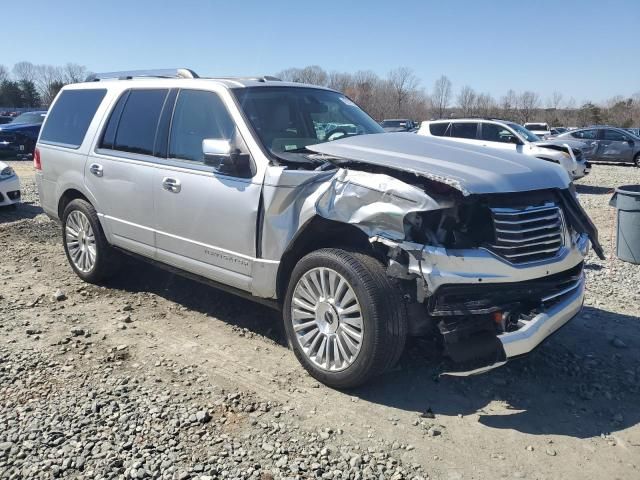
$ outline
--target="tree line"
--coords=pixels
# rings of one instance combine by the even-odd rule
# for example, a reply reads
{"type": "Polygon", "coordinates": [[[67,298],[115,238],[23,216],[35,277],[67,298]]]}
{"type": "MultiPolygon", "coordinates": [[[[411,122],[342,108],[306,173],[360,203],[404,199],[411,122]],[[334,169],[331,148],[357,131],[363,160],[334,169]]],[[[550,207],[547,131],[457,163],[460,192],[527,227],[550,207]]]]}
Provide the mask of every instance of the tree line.
{"type": "Polygon", "coordinates": [[[90,72],[84,66],[73,63],[68,63],[62,66],[39,64],[23,61],[15,64],[10,71],[5,65],[0,65],[0,107],[9,108],[47,108],[64,85],[84,81],[90,72]]]}
{"type": "Polygon", "coordinates": [[[289,68],[275,75],[283,80],[321,85],[343,92],[352,99],[377,120],[388,118],[408,118],[419,121],[423,120],[456,117],[480,117],[501,118],[519,123],[536,122],[545,122],[551,125],[582,126],[597,124],[610,124],[622,127],[640,126],[640,91],[631,97],[615,96],[599,104],[589,100],[579,103],[572,97],[567,98],[560,92],[554,92],[546,99],[536,92],[527,90],[520,92],[511,89],[498,99],[485,92],[478,92],[467,84],[455,90],[448,76],[443,75],[437,78],[429,92],[409,67],[401,67],[391,70],[384,78],[369,70],[353,72],[328,72],[319,66],[314,65],[301,68],[289,68]]]}

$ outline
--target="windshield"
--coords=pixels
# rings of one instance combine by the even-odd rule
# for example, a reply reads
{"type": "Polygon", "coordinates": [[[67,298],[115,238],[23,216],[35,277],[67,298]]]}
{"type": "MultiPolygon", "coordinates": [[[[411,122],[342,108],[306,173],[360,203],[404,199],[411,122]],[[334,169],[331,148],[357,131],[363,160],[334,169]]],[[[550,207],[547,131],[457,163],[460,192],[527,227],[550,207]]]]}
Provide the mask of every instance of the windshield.
{"type": "Polygon", "coordinates": [[[549,129],[547,125],[548,124],[536,123],[527,123],[526,125],[525,123],[525,128],[529,130],[544,131],[550,130],[549,129]]]}
{"type": "Polygon", "coordinates": [[[529,130],[518,124],[512,123],[508,123],[507,125],[519,134],[523,138],[530,142],[534,142],[542,140],[538,136],[531,132],[529,130]]]}
{"type": "Polygon", "coordinates": [[[20,115],[15,118],[11,123],[31,123],[35,124],[39,123],[43,123],[44,119],[44,114],[37,112],[28,112],[20,115]]]}
{"type": "Polygon", "coordinates": [[[301,153],[307,146],[354,135],[381,133],[385,132],[375,121],[344,95],[335,92],[319,89],[296,87],[250,87],[233,90],[241,107],[266,149],[278,156],[283,153],[301,153]]]}

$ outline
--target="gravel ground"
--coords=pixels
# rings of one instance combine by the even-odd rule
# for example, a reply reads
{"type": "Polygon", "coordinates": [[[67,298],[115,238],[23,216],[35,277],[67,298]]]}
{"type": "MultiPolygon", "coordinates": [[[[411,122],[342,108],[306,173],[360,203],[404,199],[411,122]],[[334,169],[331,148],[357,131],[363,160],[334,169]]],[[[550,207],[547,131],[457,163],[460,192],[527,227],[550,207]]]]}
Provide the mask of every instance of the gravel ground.
{"type": "Polygon", "coordinates": [[[284,345],[278,317],[273,311],[131,260],[126,263],[123,273],[104,287],[84,284],[70,272],[60,244],[59,226],[45,217],[38,205],[30,164],[12,161],[23,182],[24,203],[15,210],[0,210],[0,478],[410,478],[459,479],[463,478],[618,479],[640,478],[640,292],[640,268],[611,257],[615,217],[607,203],[614,186],[640,182],[640,169],[596,164],[591,175],[577,183],[580,197],[599,229],[609,259],[601,261],[591,254],[587,260],[588,294],[583,313],[533,354],[482,376],[467,378],[437,377],[445,362],[427,340],[411,340],[398,369],[349,394],[328,389],[307,376],[284,345]]]}

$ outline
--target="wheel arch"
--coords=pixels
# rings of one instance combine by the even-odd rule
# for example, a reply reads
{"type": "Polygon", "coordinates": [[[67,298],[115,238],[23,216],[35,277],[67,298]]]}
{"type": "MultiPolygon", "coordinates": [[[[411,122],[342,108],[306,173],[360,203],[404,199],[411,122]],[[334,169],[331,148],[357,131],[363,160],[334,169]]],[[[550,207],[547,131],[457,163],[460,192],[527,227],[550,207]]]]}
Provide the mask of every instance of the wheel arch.
{"type": "Polygon", "coordinates": [[[283,301],[287,288],[290,276],[295,266],[300,259],[313,251],[323,248],[346,248],[376,254],[375,250],[369,241],[369,237],[357,227],[352,225],[327,219],[320,216],[314,216],[298,231],[281,257],[276,280],[276,292],[279,302],[283,301]]]}

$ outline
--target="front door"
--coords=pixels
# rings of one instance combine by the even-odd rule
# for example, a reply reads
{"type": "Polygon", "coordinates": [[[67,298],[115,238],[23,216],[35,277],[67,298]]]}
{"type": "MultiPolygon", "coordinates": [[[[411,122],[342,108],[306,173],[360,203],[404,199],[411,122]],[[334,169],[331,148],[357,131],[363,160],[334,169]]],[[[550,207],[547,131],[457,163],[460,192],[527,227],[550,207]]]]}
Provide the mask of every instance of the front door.
{"type": "Polygon", "coordinates": [[[159,260],[199,275],[245,290],[250,290],[252,265],[256,255],[256,226],[262,184],[248,174],[244,176],[234,176],[218,172],[213,166],[205,164],[202,146],[203,139],[227,140],[241,150],[246,149],[231,117],[219,96],[211,91],[183,89],[178,93],[170,129],[166,164],[157,170],[153,182],[157,255],[159,260]]]}
{"type": "Polygon", "coordinates": [[[604,129],[602,133],[602,138],[599,142],[599,156],[601,160],[615,162],[631,162],[633,159],[633,142],[630,137],[620,131],[613,129],[604,129]]]}

